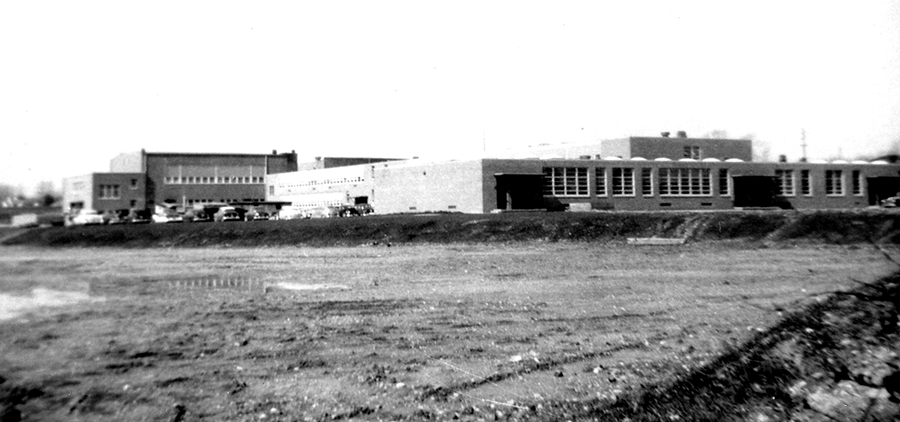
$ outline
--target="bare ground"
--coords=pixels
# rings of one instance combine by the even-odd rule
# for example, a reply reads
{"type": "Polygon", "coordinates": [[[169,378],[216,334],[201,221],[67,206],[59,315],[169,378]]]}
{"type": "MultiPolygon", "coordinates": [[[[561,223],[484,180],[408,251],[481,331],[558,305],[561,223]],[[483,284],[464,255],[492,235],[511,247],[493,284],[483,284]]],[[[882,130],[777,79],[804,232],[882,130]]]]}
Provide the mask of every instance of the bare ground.
{"type": "Polygon", "coordinates": [[[508,245],[439,245],[314,248],[42,249],[5,246],[0,262],[0,294],[19,303],[68,296],[68,304],[21,309],[0,325],[0,390],[5,420],[507,420],[679,420],[865,420],[883,420],[896,410],[888,383],[896,356],[896,283],[887,278],[896,270],[893,247],[803,245],[763,247],[717,242],[681,246],[637,247],[583,243],[531,243],[508,245]],[[864,398],[852,407],[836,400],[843,396],[864,398]]]}

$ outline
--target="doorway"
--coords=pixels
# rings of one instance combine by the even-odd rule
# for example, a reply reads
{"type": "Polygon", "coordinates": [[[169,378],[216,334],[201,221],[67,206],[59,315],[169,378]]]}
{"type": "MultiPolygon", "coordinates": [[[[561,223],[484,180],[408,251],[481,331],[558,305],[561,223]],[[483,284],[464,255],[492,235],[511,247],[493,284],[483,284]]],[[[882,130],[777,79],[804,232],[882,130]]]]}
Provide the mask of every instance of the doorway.
{"type": "Polygon", "coordinates": [[[497,209],[504,210],[540,209],[545,208],[542,194],[544,175],[540,173],[517,174],[499,173],[495,175],[496,181],[497,209]]]}
{"type": "Polygon", "coordinates": [[[779,188],[777,180],[773,177],[769,176],[733,176],[734,202],[734,206],[743,208],[754,207],[770,207],[791,208],[790,203],[785,199],[779,195],[779,188]]]}
{"type": "Polygon", "coordinates": [[[868,191],[868,205],[880,205],[882,200],[893,196],[897,196],[900,191],[900,177],[871,177],[866,179],[868,191]]]}

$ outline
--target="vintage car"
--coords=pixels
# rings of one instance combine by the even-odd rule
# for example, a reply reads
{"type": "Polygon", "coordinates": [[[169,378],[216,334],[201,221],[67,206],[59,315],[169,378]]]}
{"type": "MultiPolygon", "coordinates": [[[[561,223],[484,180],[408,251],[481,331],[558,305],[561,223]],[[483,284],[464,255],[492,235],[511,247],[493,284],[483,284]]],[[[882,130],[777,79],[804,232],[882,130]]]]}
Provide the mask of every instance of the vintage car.
{"type": "Polygon", "coordinates": [[[183,222],[183,216],[173,211],[169,211],[164,213],[157,213],[152,215],[152,222],[157,223],[179,223],[183,222]]]}
{"type": "Polygon", "coordinates": [[[362,203],[360,204],[356,204],[354,207],[357,211],[359,215],[364,216],[372,214],[375,212],[374,209],[371,204],[366,203],[362,203]]]}
{"type": "Polygon", "coordinates": [[[320,206],[312,208],[307,211],[307,218],[330,218],[339,217],[341,209],[337,206],[320,206]]]}
{"type": "Polygon", "coordinates": [[[221,207],[214,215],[214,221],[217,222],[238,221],[242,221],[242,217],[235,207],[221,207]]]}
{"type": "Polygon", "coordinates": [[[131,210],[128,215],[127,218],[128,223],[135,224],[146,224],[151,222],[151,218],[152,214],[149,210],[131,210]]]}
{"type": "Polygon", "coordinates": [[[344,205],[339,207],[339,216],[344,217],[360,216],[361,215],[359,211],[355,206],[351,205],[344,205]]]}
{"type": "Polygon", "coordinates": [[[307,211],[298,207],[288,206],[280,209],[274,218],[281,220],[285,220],[300,219],[309,218],[307,211]]]}
{"type": "Polygon", "coordinates": [[[95,210],[89,209],[81,209],[71,217],[70,223],[73,225],[101,225],[105,223],[104,218],[102,214],[95,210]]]}
{"type": "Polygon", "coordinates": [[[270,216],[268,212],[262,211],[250,210],[245,215],[245,219],[248,221],[256,221],[269,220],[270,216]]]}
{"type": "Polygon", "coordinates": [[[211,216],[203,209],[188,209],[183,215],[183,221],[191,223],[196,222],[211,222],[212,220],[211,216]]]}
{"type": "Polygon", "coordinates": [[[120,210],[116,211],[112,210],[108,210],[103,214],[104,224],[108,224],[112,225],[117,224],[124,224],[128,222],[128,210],[120,210]]]}

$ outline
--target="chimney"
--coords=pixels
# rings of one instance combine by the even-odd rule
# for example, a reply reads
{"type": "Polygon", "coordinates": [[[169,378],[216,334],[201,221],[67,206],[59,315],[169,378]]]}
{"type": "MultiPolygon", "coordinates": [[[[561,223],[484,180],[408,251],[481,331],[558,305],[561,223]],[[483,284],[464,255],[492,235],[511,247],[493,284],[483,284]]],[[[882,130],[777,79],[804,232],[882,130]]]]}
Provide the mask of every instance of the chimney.
{"type": "Polygon", "coordinates": [[[668,138],[670,136],[670,132],[661,132],[661,136],[664,138],[668,138]]]}
{"type": "Polygon", "coordinates": [[[687,138],[687,135],[685,131],[678,131],[677,133],[677,137],[680,138],[687,138]]]}
{"type": "Polygon", "coordinates": [[[782,163],[786,163],[787,162],[787,158],[786,155],[782,154],[780,156],[779,154],[778,162],[782,163]]]}
{"type": "Polygon", "coordinates": [[[272,155],[277,155],[277,150],[273,149],[272,151],[272,155]]]}

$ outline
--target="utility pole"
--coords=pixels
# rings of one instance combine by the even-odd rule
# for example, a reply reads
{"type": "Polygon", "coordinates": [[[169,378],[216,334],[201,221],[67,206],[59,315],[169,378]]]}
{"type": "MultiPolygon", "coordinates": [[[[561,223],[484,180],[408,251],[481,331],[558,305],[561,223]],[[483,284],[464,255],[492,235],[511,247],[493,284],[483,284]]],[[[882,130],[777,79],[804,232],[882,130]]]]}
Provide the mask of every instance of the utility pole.
{"type": "Polygon", "coordinates": [[[802,156],[801,161],[806,163],[807,159],[807,146],[806,139],[805,128],[801,128],[801,140],[802,156]]]}

